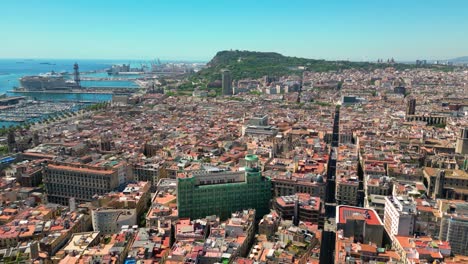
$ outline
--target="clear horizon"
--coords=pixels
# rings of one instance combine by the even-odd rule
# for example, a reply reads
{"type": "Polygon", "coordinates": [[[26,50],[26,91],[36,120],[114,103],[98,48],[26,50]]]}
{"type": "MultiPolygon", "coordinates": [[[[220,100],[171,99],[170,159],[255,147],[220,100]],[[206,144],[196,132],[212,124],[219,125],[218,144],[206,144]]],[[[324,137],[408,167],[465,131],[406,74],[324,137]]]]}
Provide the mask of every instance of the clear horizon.
{"type": "MultiPolygon", "coordinates": [[[[158,58],[97,58],[49,58],[43,57],[45,58],[40,57],[28,58],[16,58],[0,57],[0,60],[59,60],[67,60],[92,61],[115,62],[120,61],[121,63],[125,63],[125,61],[136,62],[147,62],[157,60],[158,58]]],[[[170,62],[177,62],[200,63],[207,63],[217,54],[214,54],[213,57],[204,60],[202,59],[186,59],[182,58],[178,59],[163,59],[159,58],[161,61],[170,62]]],[[[428,61],[440,61],[442,62],[462,57],[468,57],[468,56],[461,56],[457,57],[444,59],[433,59],[419,58],[428,61]]],[[[414,60],[395,60],[396,62],[407,63],[414,63],[414,60]]],[[[354,62],[374,62],[374,60],[347,60],[354,62]]],[[[324,58],[311,58],[303,57],[301,58],[322,60],[324,58]]],[[[252,51],[253,52],[269,52],[267,51],[252,51]]],[[[334,59],[337,61],[342,60],[346,60],[344,59],[334,59]]],[[[286,54],[282,54],[280,55],[290,56],[286,54]]],[[[333,59],[328,59],[329,61],[333,61],[333,59]]]]}
{"type": "Polygon", "coordinates": [[[153,61],[159,59],[162,61],[177,62],[191,62],[195,63],[200,62],[208,62],[208,60],[200,60],[176,59],[172,59],[150,58],[97,58],[63,58],[41,57],[27,57],[19,58],[21,57],[16,58],[0,57],[0,60],[13,60],[11,61],[20,60],[71,60],[92,61],[101,61],[99,60],[111,62],[120,61],[142,62],[146,62],[153,61]]]}
{"type": "Polygon", "coordinates": [[[208,61],[219,51],[232,49],[268,52],[277,52],[284,55],[315,59],[365,61],[393,58],[397,61],[408,62],[418,59],[435,60],[444,60],[468,56],[468,35],[463,33],[468,27],[468,1],[458,0],[438,1],[434,0],[356,1],[337,0],[324,2],[312,1],[225,1],[140,1],[136,3],[127,1],[98,1],[84,0],[77,2],[53,0],[37,1],[3,1],[0,21],[3,38],[0,59],[53,59],[144,60],[154,59],[188,61],[208,61]]]}

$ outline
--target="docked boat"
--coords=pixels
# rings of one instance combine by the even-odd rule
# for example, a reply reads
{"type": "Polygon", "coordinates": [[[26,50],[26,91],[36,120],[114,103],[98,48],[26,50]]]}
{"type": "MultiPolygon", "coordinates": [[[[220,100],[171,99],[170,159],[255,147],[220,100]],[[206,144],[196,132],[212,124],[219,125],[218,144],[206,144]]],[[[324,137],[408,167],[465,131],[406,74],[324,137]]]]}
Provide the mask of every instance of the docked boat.
{"type": "Polygon", "coordinates": [[[69,90],[76,87],[76,83],[73,81],[65,79],[63,75],[53,72],[50,73],[42,74],[35,76],[25,76],[19,79],[20,84],[21,86],[18,90],[33,91],[40,91],[61,90],[69,90]]]}

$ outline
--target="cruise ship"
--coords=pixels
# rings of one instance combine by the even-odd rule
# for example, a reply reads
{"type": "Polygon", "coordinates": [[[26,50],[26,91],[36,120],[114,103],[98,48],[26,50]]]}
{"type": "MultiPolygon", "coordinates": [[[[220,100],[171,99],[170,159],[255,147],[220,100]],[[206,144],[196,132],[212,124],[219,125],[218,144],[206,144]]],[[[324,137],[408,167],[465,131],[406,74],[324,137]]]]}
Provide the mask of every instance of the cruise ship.
{"type": "Polygon", "coordinates": [[[35,76],[25,76],[19,79],[21,87],[16,90],[34,91],[69,90],[77,87],[77,85],[74,81],[65,79],[63,75],[53,72],[49,72],[51,73],[42,74],[35,76]]]}

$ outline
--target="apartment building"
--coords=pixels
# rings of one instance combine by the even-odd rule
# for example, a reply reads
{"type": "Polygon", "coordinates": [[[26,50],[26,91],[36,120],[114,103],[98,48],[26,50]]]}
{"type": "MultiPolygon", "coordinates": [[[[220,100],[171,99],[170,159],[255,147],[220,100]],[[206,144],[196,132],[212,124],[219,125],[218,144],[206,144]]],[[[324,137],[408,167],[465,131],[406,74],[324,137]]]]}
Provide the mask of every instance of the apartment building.
{"type": "Polygon", "coordinates": [[[149,192],[150,186],[150,182],[139,182],[128,184],[122,192],[113,192],[107,195],[98,198],[91,203],[94,208],[91,212],[92,222],[94,231],[99,231],[103,234],[111,234],[120,232],[123,226],[132,226],[138,224],[138,217],[141,216],[146,209],[151,196],[149,192]]]}
{"type": "Polygon", "coordinates": [[[48,201],[51,203],[56,203],[64,205],[68,205],[70,198],[75,198],[77,202],[85,202],[92,201],[94,195],[103,195],[115,189],[120,185],[125,183],[126,179],[126,163],[122,162],[112,161],[94,165],[89,165],[73,163],[54,163],[48,164],[45,168],[43,178],[48,201]]]}
{"type": "Polygon", "coordinates": [[[296,193],[307,193],[315,197],[325,198],[325,193],[326,183],[323,176],[319,175],[315,177],[296,177],[292,175],[287,175],[283,176],[279,176],[272,178],[273,193],[275,197],[284,196],[294,195],[296,193]]]}
{"type": "Polygon", "coordinates": [[[384,222],[385,228],[388,234],[392,237],[396,235],[405,236],[409,236],[413,235],[415,227],[416,215],[417,213],[416,208],[416,204],[412,197],[396,196],[385,197],[385,201],[384,222]]]}
{"type": "Polygon", "coordinates": [[[308,194],[304,193],[298,193],[291,196],[283,196],[276,198],[274,203],[274,207],[278,214],[282,219],[289,220],[293,220],[293,222],[297,223],[300,221],[308,222],[321,225],[323,221],[321,212],[322,208],[321,201],[319,197],[313,197],[308,194]]]}
{"type": "Polygon", "coordinates": [[[355,237],[354,241],[364,244],[374,243],[377,247],[382,247],[384,229],[383,224],[377,213],[373,210],[359,207],[341,205],[336,207],[337,230],[341,230],[344,232],[341,233],[343,237],[355,237]]]}
{"type": "Polygon", "coordinates": [[[448,201],[446,202],[442,201],[438,204],[441,208],[445,209],[444,203],[448,204],[448,209],[443,212],[440,224],[440,229],[439,238],[443,241],[449,241],[452,248],[453,253],[459,255],[468,255],[468,206],[466,202],[460,201],[448,201]]]}
{"type": "Polygon", "coordinates": [[[338,148],[338,154],[336,168],[336,200],[337,204],[341,205],[345,205],[358,206],[359,198],[358,192],[360,183],[358,173],[358,158],[356,150],[356,145],[348,144],[341,144],[338,148]]]}

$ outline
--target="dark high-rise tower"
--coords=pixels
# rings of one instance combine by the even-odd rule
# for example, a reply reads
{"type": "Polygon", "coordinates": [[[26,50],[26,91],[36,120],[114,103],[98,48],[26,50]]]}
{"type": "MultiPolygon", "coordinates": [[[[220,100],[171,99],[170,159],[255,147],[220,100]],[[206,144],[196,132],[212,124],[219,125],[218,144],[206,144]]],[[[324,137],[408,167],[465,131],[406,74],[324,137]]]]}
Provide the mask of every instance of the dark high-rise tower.
{"type": "Polygon", "coordinates": [[[80,80],[79,67],[77,63],[75,63],[73,68],[74,70],[74,80],[76,84],[77,87],[81,87],[80,80]]]}
{"type": "Polygon", "coordinates": [[[416,105],[416,99],[412,98],[410,98],[407,103],[406,115],[415,115],[416,105]]]}
{"type": "Polygon", "coordinates": [[[231,95],[233,94],[232,87],[232,81],[231,74],[229,70],[223,70],[222,73],[222,94],[225,95],[231,95]]]}

